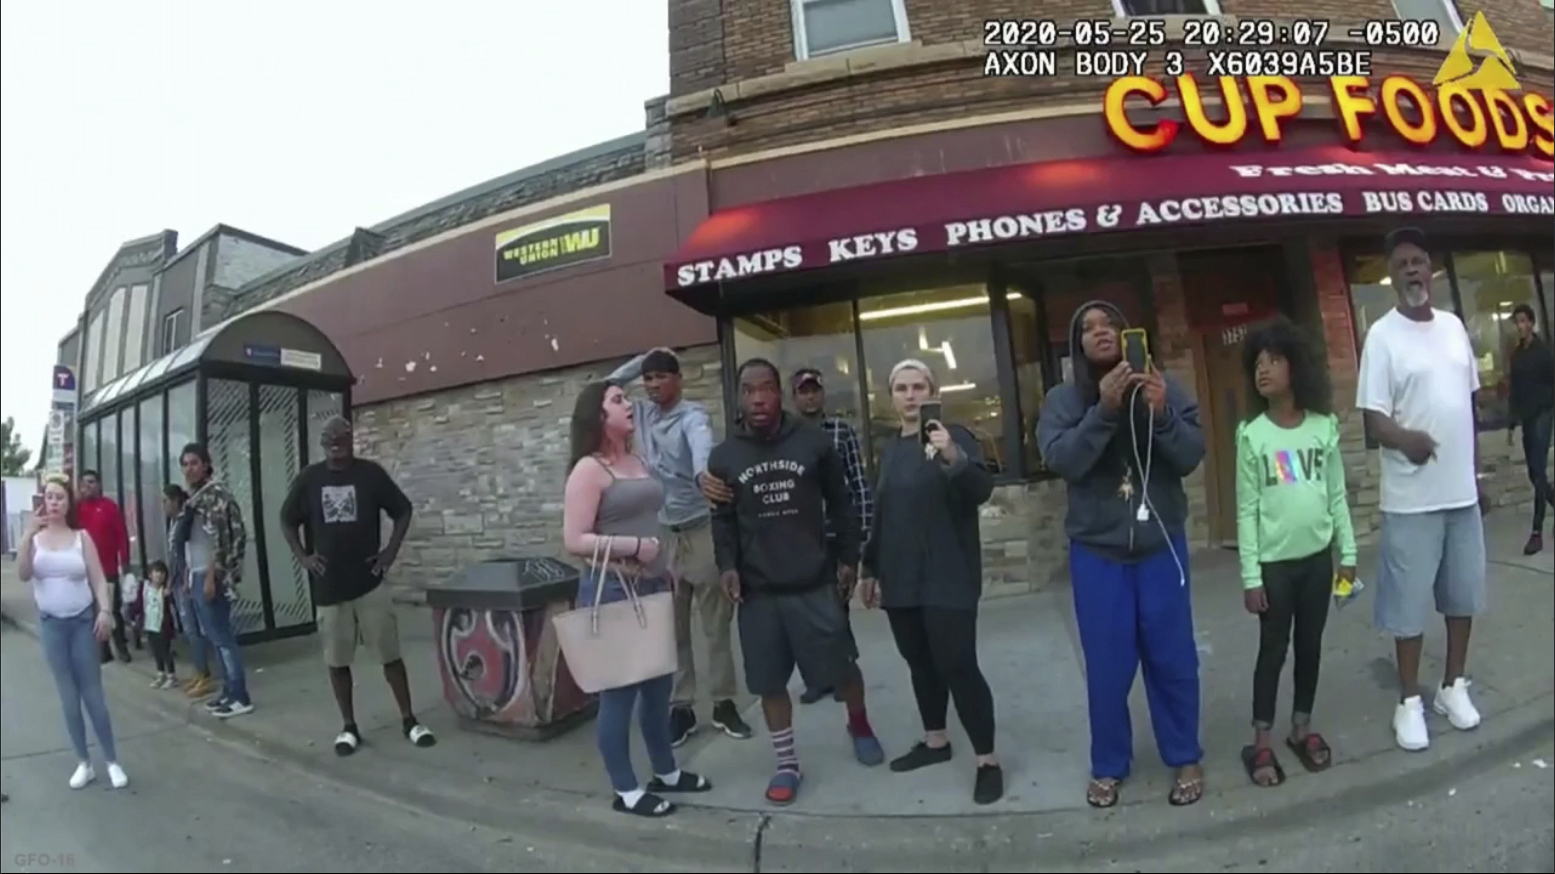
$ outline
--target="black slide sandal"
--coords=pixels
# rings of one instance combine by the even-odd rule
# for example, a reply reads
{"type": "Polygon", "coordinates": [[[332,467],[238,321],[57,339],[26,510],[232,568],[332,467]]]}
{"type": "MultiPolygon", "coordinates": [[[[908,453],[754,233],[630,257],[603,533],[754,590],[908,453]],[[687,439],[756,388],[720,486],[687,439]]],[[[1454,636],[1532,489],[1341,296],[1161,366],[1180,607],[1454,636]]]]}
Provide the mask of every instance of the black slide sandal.
{"type": "Polygon", "coordinates": [[[677,781],[674,785],[668,784],[657,777],[652,778],[647,785],[646,789],[650,792],[689,793],[697,793],[709,791],[714,787],[709,780],[692,772],[682,770],[677,781]]]}
{"type": "Polygon", "coordinates": [[[1273,788],[1282,785],[1286,780],[1286,775],[1272,748],[1259,748],[1253,745],[1247,745],[1241,749],[1241,759],[1250,782],[1261,788],[1273,788]],[[1272,770],[1276,778],[1272,782],[1262,783],[1254,776],[1261,770],[1272,770]]]}
{"type": "Polygon", "coordinates": [[[672,803],[652,793],[645,793],[635,804],[629,807],[618,794],[614,799],[612,805],[613,810],[620,813],[626,813],[647,818],[659,818],[675,813],[678,808],[672,803]]]}
{"type": "Polygon", "coordinates": [[[1333,754],[1330,747],[1322,736],[1315,732],[1310,732],[1299,740],[1290,737],[1286,740],[1287,745],[1309,773],[1319,773],[1329,768],[1333,761],[1333,754]],[[1321,761],[1316,757],[1320,754],[1323,756],[1321,761]]]}

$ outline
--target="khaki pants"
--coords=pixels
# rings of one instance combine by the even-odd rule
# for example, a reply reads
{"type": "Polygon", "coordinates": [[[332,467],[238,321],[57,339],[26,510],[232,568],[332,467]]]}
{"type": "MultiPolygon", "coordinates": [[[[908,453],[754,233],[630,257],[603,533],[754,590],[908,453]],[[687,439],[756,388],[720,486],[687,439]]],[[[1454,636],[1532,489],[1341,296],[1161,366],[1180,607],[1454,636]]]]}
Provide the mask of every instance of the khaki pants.
{"type": "Polygon", "coordinates": [[[691,633],[693,609],[699,614],[707,645],[709,663],[706,667],[709,682],[705,691],[712,702],[732,699],[738,694],[731,639],[734,605],[722,592],[712,544],[711,526],[705,524],[698,528],[679,532],[666,529],[661,539],[671,550],[670,562],[679,578],[675,598],[676,635],[679,665],[675,676],[672,698],[674,706],[693,706],[697,700],[697,680],[691,633]]]}
{"type": "Polygon", "coordinates": [[[402,659],[396,611],[387,585],[380,584],[371,591],[353,600],[317,607],[317,623],[327,666],[333,668],[351,667],[359,643],[365,645],[379,664],[388,665],[402,659]]]}

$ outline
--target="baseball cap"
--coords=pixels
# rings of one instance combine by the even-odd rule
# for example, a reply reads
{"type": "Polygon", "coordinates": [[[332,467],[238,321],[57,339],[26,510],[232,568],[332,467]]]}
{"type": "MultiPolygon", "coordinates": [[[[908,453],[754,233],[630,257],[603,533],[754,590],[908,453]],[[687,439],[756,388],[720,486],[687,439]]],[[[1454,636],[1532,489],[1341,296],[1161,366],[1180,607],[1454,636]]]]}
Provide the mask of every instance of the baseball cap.
{"type": "Polygon", "coordinates": [[[1416,227],[1402,227],[1389,232],[1384,239],[1384,254],[1391,255],[1400,245],[1411,244],[1416,246],[1424,251],[1429,252],[1428,240],[1424,231],[1416,227]]]}
{"type": "Polygon", "coordinates": [[[823,388],[822,376],[819,370],[812,368],[802,368],[794,372],[791,382],[796,390],[807,385],[813,385],[819,388],[823,388]]]}

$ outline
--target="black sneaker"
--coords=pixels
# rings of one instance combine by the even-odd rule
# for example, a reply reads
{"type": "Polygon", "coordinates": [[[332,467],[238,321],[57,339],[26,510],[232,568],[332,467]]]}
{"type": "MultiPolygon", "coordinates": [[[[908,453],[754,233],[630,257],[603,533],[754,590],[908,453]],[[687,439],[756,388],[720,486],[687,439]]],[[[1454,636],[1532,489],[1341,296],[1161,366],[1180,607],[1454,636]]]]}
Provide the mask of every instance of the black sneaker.
{"type": "Polygon", "coordinates": [[[230,702],[222,695],[218,695],[206,701],[202,704],[206,711],[214,713],[225,708],[230,702]]]}
{"type": "Polygon", "coordinates": [[[733,701],[727,700],[717,703],[713,709],[712,720],[713,724],[731,738],[744,740],[753,737],[753,730],[742,718],[733,701]]]}
{"type": "Polygon", "coordinates": [[[950,761],[952,757],[952,751],[949,743],[942,747],[933,748],[920,741],[914,745],[909,752],[891,761],[890,768],[893,772],[904,773],[916,770],[925,767],[950,761]]]}
{"type": "Polygon", "coordinates": [[[996,764],[978,766],[976,774],[973,795],[974,803],[981,805],[991,804],[999,800],[1004,792],[1004,784],[1002,768],[996,764]]]}
{"type": "Polygon", "coordinates": [[[671,746],[677,748],[686,743],[695,733],[697,729],[697,717],[691,707],[674,707],[671,712],[670,720],[671,728],[671,746]]]}
{"type": "Polygon", "coordinates": [[[1542,551],[1544,547],[1542,533],[1536,531],[1530,537],[1526,543],[1522,553],[1526,556],[1531,556],[1537,554],[1542,551]]]}

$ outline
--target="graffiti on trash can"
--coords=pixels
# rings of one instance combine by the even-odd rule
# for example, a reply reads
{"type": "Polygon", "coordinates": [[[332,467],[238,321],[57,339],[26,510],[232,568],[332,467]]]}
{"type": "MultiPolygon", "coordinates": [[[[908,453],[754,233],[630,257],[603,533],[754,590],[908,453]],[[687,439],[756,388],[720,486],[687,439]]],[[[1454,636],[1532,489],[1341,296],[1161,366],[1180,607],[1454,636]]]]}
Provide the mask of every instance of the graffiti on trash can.
{"type": "Polygon", "coordinates": [[[526,703],[528,676],[526,637],[517,613],[497,610],[489,611],[455,608],[442,611],[438,640],[445,669],[445,680],[453,685],[472,711],[468,715],[479,720],[502,713],[516,704],[526,703]]]}

